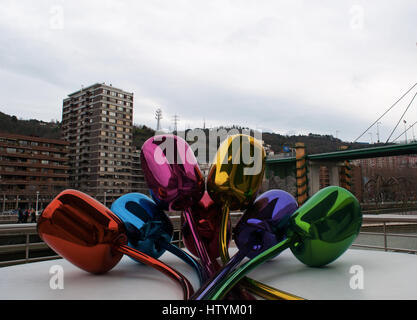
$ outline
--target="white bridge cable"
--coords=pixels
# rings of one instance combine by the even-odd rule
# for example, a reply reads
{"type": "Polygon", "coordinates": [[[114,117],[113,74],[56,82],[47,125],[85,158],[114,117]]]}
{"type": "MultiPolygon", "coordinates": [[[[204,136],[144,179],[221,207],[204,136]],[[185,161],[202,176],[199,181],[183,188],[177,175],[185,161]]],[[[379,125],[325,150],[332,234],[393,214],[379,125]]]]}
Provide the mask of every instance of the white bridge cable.
{"type": "Polygon", "coordinates": [[[413,88],[417,86],[417,81],[413,86],[406,91],[398,100],[385,111],[382,115],[365,130],[360,136],[356,138],[353,142],[354,143],[359,139],[371,128],[383,117],[393,108],[397,105],[397,103],[401,101],[413,88]]]}
{"type": "Polygon", "coordinates": [[[399,138],[404,135],[407,131],[413,127],[414,127],[415,124],[417,124],[417,121],[415,122],[407,129],[398,136],[398,137],[391,141],[391,142],[395,142],[399,138]]]}
{"type": "MultiPolygon", "coordinates": [[[[417,94],[417,92],[416,92],[410,102],[407,107],[403,113],[401,117],[397,123],[393,130],[389,136],[386,142],[386,144],[387,144],[392,135],[395,131],[399,124],[403,118],[405,114],[406,113],[413,102],[417,94]]],[[[404,133],[407,131],[406,129],[404,133]]]]}

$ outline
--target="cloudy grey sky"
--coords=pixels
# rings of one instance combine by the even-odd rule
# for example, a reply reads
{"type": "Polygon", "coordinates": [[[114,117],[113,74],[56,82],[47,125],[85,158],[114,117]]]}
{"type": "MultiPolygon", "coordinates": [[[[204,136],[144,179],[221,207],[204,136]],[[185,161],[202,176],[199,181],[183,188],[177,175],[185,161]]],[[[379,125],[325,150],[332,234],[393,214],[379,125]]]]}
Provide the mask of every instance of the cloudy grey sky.
{"type": "MultiPolygon", "coordinates": [[[[70,93],[97,82],[104,82],[134,93],[134,123],[156,127],[154,112],[158,106],[163,110],[163,127],[171,127],[173,114],[179,115],[179,129],[201,127],[205,118],[207,126],[236,124],[284,134],[302,134],[309,133],[330,134],[351,142],[408,89],[417,82],[417,5],[415,0],[393,1],[313,1],[241,0],[92,1],[2,0],[0,10],[0,111],[26,119],[33,118],[45,120],[61,119],[62,100],[70,93]]],[[[380,140],[386,139],[417,90],[417,87],[379,124],[380,140]]],[[[409,125],[417,121],[417,100],[404,117],[409,125]]],[[[377,130],[376,126],[370,130],[375,142],[377,130]]],[[[372,136],[367,134],[360,140],[369,142],[372,136]]],[[[398,133],[405,128],[401,123],[398,133]]]]}

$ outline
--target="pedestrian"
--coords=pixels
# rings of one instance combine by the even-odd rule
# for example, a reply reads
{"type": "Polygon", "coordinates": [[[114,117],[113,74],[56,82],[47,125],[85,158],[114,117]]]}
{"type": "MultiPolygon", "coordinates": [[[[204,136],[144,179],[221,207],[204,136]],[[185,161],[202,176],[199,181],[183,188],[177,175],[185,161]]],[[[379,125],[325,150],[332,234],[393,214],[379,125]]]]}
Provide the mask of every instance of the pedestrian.
{"type": "Polygon", "coordinates": [[[17,223],[23,223],[23,209],[19,207],[18,210],[18,219],[17,223]]]}
{"type": "Polygon", "coordinates": [[[29,214],[28,209],[25,209],[23,213],[23,223],[27,223],[29,214]]]}
{"type": "Polygon", "coordinates": [[[31,219],[31,223],[36,223],[36,213],[34,209],[32,208],[31,207],[30,213],[31,219]]]}

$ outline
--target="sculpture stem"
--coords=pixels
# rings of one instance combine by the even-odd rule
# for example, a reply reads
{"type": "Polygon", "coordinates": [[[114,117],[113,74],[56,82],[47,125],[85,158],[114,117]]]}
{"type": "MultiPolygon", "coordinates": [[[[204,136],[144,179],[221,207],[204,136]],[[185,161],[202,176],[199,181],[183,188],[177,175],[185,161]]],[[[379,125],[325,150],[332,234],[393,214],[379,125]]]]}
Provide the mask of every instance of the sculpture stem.
{"type": "Polygon", "coordinates": [[[259,265],[268,260],[274,257],[281,252],[286,249],[290,246],[292,239],[288,238],[276,245],[266,250],[254,258],[250,260],[243,265],[238,269],[231,274],[225,281],[217,286],[216,291],[211,297],[211,300],[216,300],[220,299],[238,282],[249,272],[259,265]]]}
{"type": "Polygon", "coordinates": [[[189,226],[196,250],[197,250],[198,256],[201,259],[202,265],[205,269],[206,275],[207,278],[211,276],[216,272],[216,268],[209,256],[206,248],[198,233],[195,222],[191,213],[189,209],[183,211],[185,219],[189,226]]]}
{"type": "Polygon", "coordinates": [[[198,261],[197,261],[190,255],[173,244],[162,239],[157,242],[160,246],[173,254],[178,257],[190,266],[195,270],[198,276],[200,284],[200,287],[207,279],[202,267],[198,261]]]}
{"type": "Polygon", "coordinates": [[[131,257],[132,258],[152,267],[163,273],[175,281],[179,283],[182,288],[183,292],[183,300],[189,300],[194,291],[192,286],[188,279],[179,272],[160,261],[141,252],[126,245],[122,245],[116,248],[118,251],[131,257]]]}

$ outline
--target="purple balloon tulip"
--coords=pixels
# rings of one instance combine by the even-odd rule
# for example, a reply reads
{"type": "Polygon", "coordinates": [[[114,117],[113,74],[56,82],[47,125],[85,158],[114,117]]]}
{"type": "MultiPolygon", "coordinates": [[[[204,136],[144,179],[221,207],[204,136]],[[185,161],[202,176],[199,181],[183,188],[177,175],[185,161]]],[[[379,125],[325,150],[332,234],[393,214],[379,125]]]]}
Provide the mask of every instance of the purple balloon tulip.
{"type": "Polygon", "coordinates": [[[192,298],[196,300],[206,299],[213,292],[217,285],[223,281],[223,279],[233,271],[245,257],[252,258],[282,241],[286,236],[287,225],[290,217],[298,208],[297,201],[288,193],[284,191],[274,189],[266,192],[257,197],[251,206],[246,210],[236,226],[234,230],[234,238],[239,250],[223,268],[197,291],[192,298]]]}
{"type": "Polygon", "coordinates": [[[293,196],[282,190],[273,189],[261,194],[245,212],[237,224],[234,231],[236,244],[240,250],[245,251],[247,257],[252,258],[282,241],[285,237],[288,222],[290,217],[298,208],[297,202],[293,196]]]}

